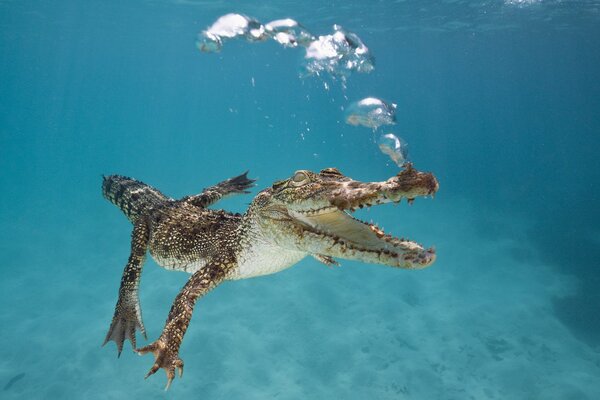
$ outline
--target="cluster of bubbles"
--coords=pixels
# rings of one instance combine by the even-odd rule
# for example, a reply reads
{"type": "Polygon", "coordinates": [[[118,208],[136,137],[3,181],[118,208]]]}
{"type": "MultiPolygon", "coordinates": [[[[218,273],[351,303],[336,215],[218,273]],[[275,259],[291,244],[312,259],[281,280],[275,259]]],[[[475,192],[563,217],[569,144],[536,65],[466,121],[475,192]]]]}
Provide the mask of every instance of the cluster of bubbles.
{"type": "Polygon", "coordinates": [[[198,35],[197,46],[200,51],[207,52],[217,52],[221,50],[225,41],[233,39],[244,39],[250,42],[259,42],[269,40],[273,40],[285,47],[301,47],[306,50],[302,76],[319,76],[323,73],[327,73],[334,77],[341,77],[345,79],[351,72],[368,73],[374,69],[374,59],[370,53],[368,48],[356,34],[346,31],[340,25],[334,25],[332,34],[315,37],[304,27],[296,21],[289,18],[276,20],[263,24],[254,18],[239,14],[232,13],[221,16],[209,27],[198,35]]]}
{"type": "Polygon", "coordinates": [[[333,25],[334,32],[329,35],[320,36],[309,44],[306,51],[304,68],[306,75],[319,75],[323,72],[329,73],[333,76],[347,77],[351,72],[355,71],[361,73],[370,73],[374,68],[374,59],[368,48],[356,34],[345,31],[340,25],[333,25]]]}
{"type": "MultiPolygon", "coordinates": [[[[397,105],[393,103],[388,103],[383,100],[373,97],[368,97],[350,104],[346,109],[345,114],[345,119],[346,123],[354,126],[362,126],[370,128],[375,132],[380,127],[384,125],[394,125],[396,122],[396,113],[397,105]]],[[[378,146],[382,153],[386,155],[395,163],[399,166],[404,165],[408,160],[408,148],[406,142],[392,133],[381,134],[378,140],[378,146]]]]}
{"type": "MultiPolygon", "coordinates": [[[[210,26],[199,34],[196,44],[200,51],[210,53],[219,52],[227,40],[242,39],[252,43],[273,40],[287,48],[304,48],[305,52],[302,76],[321,76],[325,73],[334,79],[339,78],[344,88],[347,77],[353,72],[370,73],[374,68],[374,59],[368,48],[356,34],[345,30],[340,25],[333,25],[333,33],[316,37],[299,23],[291,18],[275,20],[264,24],[253,18],[241,14],[231,13],[220,17],[210,26]]],[[[375,133],[382,125],[394,125],[396,121],[396,105],[374,97],[367,97],[348,106],[345,113],[345,122],[351,125],[371,128],[375,133]]],[[[380,150],[400,167],[408,161],[407,143],[393,133],[381,134],[377,143],[380,150]]]]}

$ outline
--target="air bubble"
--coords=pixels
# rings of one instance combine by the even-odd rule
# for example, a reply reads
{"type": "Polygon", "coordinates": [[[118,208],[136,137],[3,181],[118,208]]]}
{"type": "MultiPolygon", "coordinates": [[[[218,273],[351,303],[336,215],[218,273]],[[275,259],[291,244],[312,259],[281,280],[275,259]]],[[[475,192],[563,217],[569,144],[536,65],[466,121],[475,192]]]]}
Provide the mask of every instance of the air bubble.
{"type": "Polygon", "coordinates": [[[408,161],[408,146],[406,142],[392,133],[391,133],[381,135],[378,141],[378,145],[381,152],[389,157],[394,163],[400,167],[408,161]]]}
{"type": "Polygon", "coordinates": [[[368,127],[374,130],[383,125],[393,125],[397,121],[395,116],[397,105],[392,103],[387,103],[379,98],[369,97],[353,103],[346,108],[345,117],[346,123],[355,126],[363,126],[368,127]]]}
{"type": "Polygon", "coordinates": [[[225,39],[233,39],[242,37],[252,42],[257,41],[263,41],[267,39],[265,27],[255,19],[241,14],[230,13],[220,17],[208,28],[204,31],[200,33],[197,42],[198,49],[204,52],[217,52],[221,50],[225,39]]]}

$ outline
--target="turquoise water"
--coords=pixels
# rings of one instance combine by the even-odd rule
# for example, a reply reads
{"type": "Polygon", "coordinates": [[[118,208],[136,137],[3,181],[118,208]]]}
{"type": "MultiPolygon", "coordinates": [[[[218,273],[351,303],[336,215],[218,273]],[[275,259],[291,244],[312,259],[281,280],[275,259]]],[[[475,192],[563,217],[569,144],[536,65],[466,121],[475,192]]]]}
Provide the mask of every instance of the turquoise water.
{"type": "MultiPolygon", "coordinates": [[[[145,398],[266,399],[600,399],[600,212],[600,161],[600,3],[596,1],[396,1],[360,2],[140,1],[136,2],[0,1],[0,243],[4,263],[0,269],[0,399],[96,399],[145,398]],[[348,261],[332,270],[310,258],[279,274],[223,284],[200,301],[180,352],[186,372],[165,395],[163,371],[144,381],[152,356],[138,357],[127,346],[118,360],[113,342],[101,347],[113,313],[121,274],[129,253],[130,224],[120,211],[100,196],[101,175],[119,173],[143,180],[173,197],[181,197],[249,169],[258,184],[253,194],[300,169],[334,168],[363,181],[384,180],[398,170],[378,149],[371,129],[346,125],[342,107],[369,95],[397,103],[397,124],[389,129],[406,140],[415,168],[434,172],[442,185],[435,199],[417,199],[413,206],[384,206],[357,213],[361,218],[377,220],[388,232],[437,247],[438,260],[424,271],[406,271],[348,261]],[[360,36],[377,60],[371,74],[351,74],[344,88],[339,79],[299,78],[304,51],[284,48],[273,42],[228,41],[219,54],[200,53],[195,46],[196,34],[227,12],[244,13],[264,22],[291,16],[317,35],[328,35],[336,23],[360,36]]],[[[148,260],[141,282],[141,301],[149,342],[159,335],[173,299],[188,275],[167,271],[148,260]]],[[[242,213],[253,195],[225,199],[220,206],[242,213]]]]}

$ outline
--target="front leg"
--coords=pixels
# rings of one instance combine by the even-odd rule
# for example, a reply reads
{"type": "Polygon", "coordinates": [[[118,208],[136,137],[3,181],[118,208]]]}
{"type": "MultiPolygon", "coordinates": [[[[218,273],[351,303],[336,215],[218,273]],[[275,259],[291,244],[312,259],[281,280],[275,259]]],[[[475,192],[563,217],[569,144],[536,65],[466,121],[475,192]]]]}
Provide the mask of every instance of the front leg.
{"type": "Polygon", "coordinates": [[[147,222],[140,218],[135,224],[132,234],[130,257],[123,273],[119,290],[119,294],[113,318],[109,329],[103,344],[103,346],[109,341],[113,340],[117,344],[118,356],[120,356],[125,339],[129,339],[134,349],[136,348],[136,340],[135,333],[136,329],[140,330],[146,339],[146,334],[142,319],[141,310],[139,302],[138,289],[142,270],[149,239],[147,222]]]}
{"type": "Polygon", "coordinates": [[[214,204],[223,198],[231,195],[249,193],[248,189],[254,186],[255,179],[249,179],[247,176],[248,170],[246,172],[240,175],[223,181],[215,185],[205,189],[200,194],[183,198],[182,200],[190,203],[198,207],[206,208],[214,204]]]}
{"type": "Polygon", "coordinates": [[[156,341],[149,345],[136,350],[140,355],[152,352],[155,357],[155,362],[145,378],[152,375],[160,368],[165,369],[167,376],[167,382],[165,390],[167,390],[175,376],[175,368],[179,371],[180,378],[183,372],[183,363],[178,354],[180,346],[191,319],[194,306],[197,300],[223,281],[227,274],[235,264],[229,260],[217,262],[211,262],[193,274],[177,296],[172,306],[162,333],[156,341]]]}

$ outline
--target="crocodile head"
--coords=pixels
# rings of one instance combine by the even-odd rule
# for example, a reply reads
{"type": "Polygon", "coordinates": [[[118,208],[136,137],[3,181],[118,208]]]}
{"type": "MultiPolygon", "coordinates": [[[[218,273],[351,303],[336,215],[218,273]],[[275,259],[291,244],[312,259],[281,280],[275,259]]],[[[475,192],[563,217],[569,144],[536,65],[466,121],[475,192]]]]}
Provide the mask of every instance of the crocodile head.
{"type": "Polygon", "coordinates": [[[329,168],[316,173],[304,170],[297,171],[288,179],[276,182],[269,188],[257,195],[251,207],[262,232],[272,239],[279,247],[307,253],[326,263],[335,263],[334,257],[412,269],[424,268],[432,264],[435,259],[435,249],[427,249],[413,241],[388,235],[375,225],[358,220],[350,214],[357,209],[393,202],[398,203],[404,198],[410,203],[418,196],[434,195],[438,188],[438,182],[432,174],[419,172],[408,163],[400,173],[382,182],[360,182],[345,176],[335,168],[329,168]]]}

